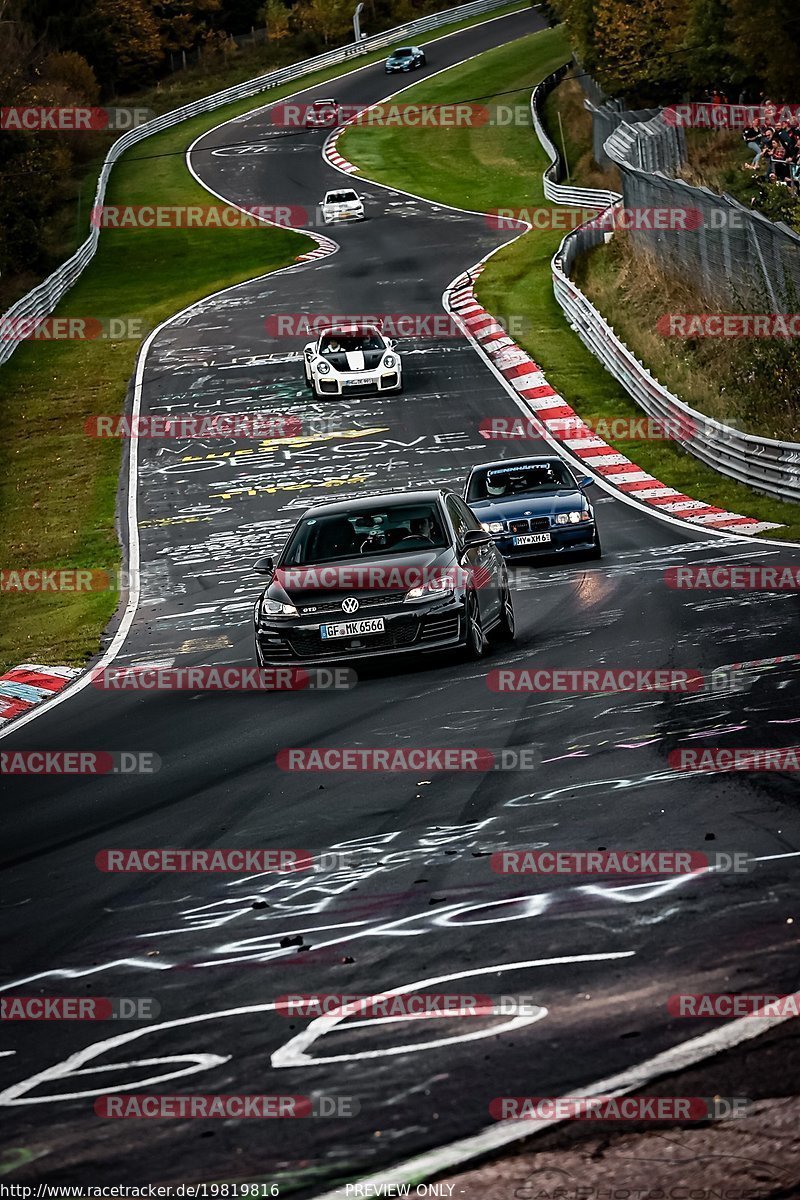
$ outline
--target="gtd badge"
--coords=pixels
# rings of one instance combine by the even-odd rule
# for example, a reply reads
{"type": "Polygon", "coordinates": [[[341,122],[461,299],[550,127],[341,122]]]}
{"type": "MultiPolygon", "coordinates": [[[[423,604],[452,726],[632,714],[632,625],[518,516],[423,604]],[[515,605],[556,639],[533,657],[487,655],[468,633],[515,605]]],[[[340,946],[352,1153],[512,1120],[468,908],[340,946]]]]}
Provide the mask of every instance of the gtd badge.
{"type": "Polygon", "coordinates": [[[359,606],[359,602],[357,598],[353,597],[347,597],[342,602],[342,608],[345,613],[352,614],[358,610],[359,606]]]}

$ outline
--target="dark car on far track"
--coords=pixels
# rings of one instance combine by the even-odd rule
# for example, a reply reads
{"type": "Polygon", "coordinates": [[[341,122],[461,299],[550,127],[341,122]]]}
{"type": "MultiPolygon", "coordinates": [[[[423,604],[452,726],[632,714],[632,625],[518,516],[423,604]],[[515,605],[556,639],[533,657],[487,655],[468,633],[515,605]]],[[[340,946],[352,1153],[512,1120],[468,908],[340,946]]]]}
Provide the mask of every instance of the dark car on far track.
{"type": "Polygon", "coordinates": [[[576,479],[568,465],[555,454],[494,462],[473,468],[467,481],[465,499],[485,530],[490,534],[505,558],[581,553],[592,558],[601,558],[602,550],[593,507],[583,490],[594,482],[589,475],[576,479]]]}
{"type": "Polygon", "coordinates": [[[407,46],[395,49],[386,60],[385,69],[386,74],[406,72],[426,65],[427,60],[423,50],[415,46],[407,46]]]}
{"type": "Polygon", "coordinates": [[[267,584],[254,609],[256,657],[260,666],[324,663],[406,653],[415,654],[461,647],[468,658],[479,659],[487,649],[487,635],[494,629],[502,640],[514,639],[515,618],[504,559],[461,497],[446,489],[389,493],[314,506],[301,517],[276,561],[267,557],[257,560],[253,569],[268,576],[267,584]]]}

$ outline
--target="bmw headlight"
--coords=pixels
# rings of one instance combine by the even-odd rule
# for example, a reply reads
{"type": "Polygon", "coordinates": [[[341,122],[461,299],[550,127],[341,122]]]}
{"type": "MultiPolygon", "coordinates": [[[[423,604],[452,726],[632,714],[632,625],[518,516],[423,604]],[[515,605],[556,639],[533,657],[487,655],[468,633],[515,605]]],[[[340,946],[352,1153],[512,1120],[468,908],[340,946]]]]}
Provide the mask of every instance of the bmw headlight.
{"type": "Polygon", "coordinates": [[[331,367],[329,363],[323,360],[317,363],[317,370],[319,374],[327,374],[331,372],[331,367]]]}
{"type": "Polygon", "coordinates": [[[587,509],[583,509],[580,514],[580,521],[588,521],[592,519],[592,513],[587,509]]]}
{"type": "Polygon", "coordinates": [[[273,599],[265,598],[262,604],[262,616],[298,616],[298,611],[294,605],[281,602],[273,599]]]}
{"type": "Polygon", "coordinates": [[[485,531],[493,534],[502,533],[503,531],[503,523],[499,521],[492,521],[490,522],[481,522],[482,527],[485,531]]]}
{"type": "Polygon", "coordinates": [[[579,511],[573,511],[569,513],[569,519],[570,523],[576,524],[580,522],[581,518],[581,515],[579,511]]]}
{"type": "Polygon", "coordinates": [[[388,368],[394,368],[397,364],[397,360],[395,356],[390,353],[385,355],[383,361],[383,365],[388,368]]]}
{"type": "Polygon", "coordinates": [[[555,522],[559,525],[565,525],[569,523],[569,519],[570,515],[566,513],[560,513],[556,515],[555,522]]]}
{"type": "Polygon", "coordinates": [[[404,602],[424,601],[430,599],[444,599],[453,594],[454,590],[453,580],[447,577],[433,578],[425,583],[411,589],[407,594],[404,602]]]}

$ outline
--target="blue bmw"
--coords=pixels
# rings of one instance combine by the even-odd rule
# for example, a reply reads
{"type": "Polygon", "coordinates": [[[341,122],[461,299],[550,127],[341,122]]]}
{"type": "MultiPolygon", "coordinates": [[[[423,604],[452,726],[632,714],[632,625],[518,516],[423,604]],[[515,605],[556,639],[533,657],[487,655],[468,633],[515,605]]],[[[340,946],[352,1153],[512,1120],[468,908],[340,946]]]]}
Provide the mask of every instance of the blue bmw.
{"type": "Polygon", "coordinates": [[[569,467],[557,456],[537,456],[521,459],[500,461],[473,467],[465,489],[465,500],[486,531],[491,534],[502,555],[507,559],[578,552],[588,557],[600,559],[602,551],[593,508],[583,490],[594,482],[589,476],[576,479],[569,467]]]}

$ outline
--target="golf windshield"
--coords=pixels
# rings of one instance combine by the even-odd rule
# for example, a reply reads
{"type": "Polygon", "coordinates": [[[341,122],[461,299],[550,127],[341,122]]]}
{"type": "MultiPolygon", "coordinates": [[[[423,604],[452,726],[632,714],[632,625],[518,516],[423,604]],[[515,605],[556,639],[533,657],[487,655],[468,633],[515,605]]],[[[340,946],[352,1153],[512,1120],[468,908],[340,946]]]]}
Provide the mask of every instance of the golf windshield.
{"type": "Polygon", "coordinates": [[[317,564],[351,557],[399,555],[435,548],[445,548],[448,544],[441,517],[435,504],[415,504],[366,506],[359,510],[307,518],[295,530],[280,561],[281,567],[317,564]]]}
{"type": "Polygon", "coordinates": [[[469,489],[468,502],[506,497],[521,496],[563,489],[574,490],[577,486],[574,478],[565,465],[558,460],[523,465],[493,469],[473,475],[469,489]]]}

